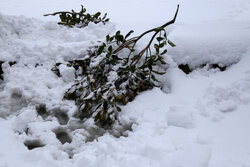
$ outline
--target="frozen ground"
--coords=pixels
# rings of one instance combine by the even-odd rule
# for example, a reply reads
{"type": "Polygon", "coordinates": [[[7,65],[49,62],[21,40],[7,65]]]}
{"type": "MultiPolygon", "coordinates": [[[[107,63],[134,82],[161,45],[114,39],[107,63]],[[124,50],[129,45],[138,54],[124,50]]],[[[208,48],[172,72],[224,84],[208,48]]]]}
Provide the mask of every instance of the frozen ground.
{"type": "Polygon", "coordinates": [[[69,29],[56,25],[56,17],[42,17],[43,14],[62,10],[79,9],[82,0],[53,0],[49,1],[15,0],[1,1],[0,3],[0,61],[18,62],[12,66],[8,63],[3,63],[4,81],[0,81],[0,167],[32,166],[71,167],[85,166],[92,167],[102,166],[113,167],[121,166],[192,167],[250,167],[250,34],[250,0],[206,0],[202,1],[194,0],[187,1],[159,0],[154,1],[144,0],[120,0],[114,1],[86,0],[84,4],[90,13],[98,11],[107,12],[112,22],[106,25],[90,25],[84,29],[69,29]],[[86,52],[86,48],[118,29],[125,31],[134,29],[137,34],[171,19],[178,3],[180,4],[180,11],[176,24],[169,29],[169,38],[178,46],[169,50],[166,59],[170,66],[166,75],[162,78],[163,90],[157,88],[143,93],[125,107],[119,117],[120,123],[117,127],[117,131],[106,133],[93,125],[93,121],[80,122],[72,117],[76,110],[74,103],[62,100],[63,94],[73,83],[72,79],[73,69],[65,66],[59,66],[63,76],[59,78],[50,70],[56,62],[62,62],[78,57],[86,52]],[[187,75],[177,67],[181,64],[188,64],[195,70],[187,75]],[[228,67],[224,72],[217,69],[210,69],[208,65],[198,68],[204,64],[217,64],[228,67]],[[52,114],[48,116],[37,114],[45,108],[52,114]],[[41,147],[30,150],[25,146],[32,147],[32,145],[41,147]],[[93,140],[95,136],[100,136],[97,140],[93,140]]]}

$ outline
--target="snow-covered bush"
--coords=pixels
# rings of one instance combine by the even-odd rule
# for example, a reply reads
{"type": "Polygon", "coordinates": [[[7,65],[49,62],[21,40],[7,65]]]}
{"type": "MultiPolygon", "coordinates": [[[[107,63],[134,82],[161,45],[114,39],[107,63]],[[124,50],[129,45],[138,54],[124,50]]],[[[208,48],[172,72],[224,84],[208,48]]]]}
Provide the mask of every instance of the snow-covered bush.
{"type": "MultiPolygon", "coordinates": [[[[136,37],[128,39],[133,32],[132,30],[124,36],[119,30],[113,36],[107,35],[106,37],[106,41],[102,42],[98,46],[90,47],[88,54],[79,59],[68,62],[67,66],[75,67],[75,83],[65,94],[64,98],[68,100],[74,100],[79,109],[78,116],[82,119],[92,117],[95,119],[96,123],[102,126],[111,125],[116,119],[117,113],[121,110],[120,106],[124,105],[133,100],[139,93],[159,86],[159,82],[156,76],[165,74],[167,68],[167,64],[164,60],[164,56],[167,52],[166,45],[169,44],[174,47],[175,45],[167,38],[167,34],[165,28],[169,25],[175,22],[179,6],[173,19],[159,27],[154,28],[147,31],[136,37]],[[153,34],[144,48],[140,50],[136,49],[137,44],[144,36],[150,33],[153,34]]],[[[68,23],[75,22],[75,16],[71,15],[67,15],[68,23]]],[[[60,71],[58,67],[61,64],[59,63],[51,70],[55,71],[58,76],[60,76],[60,71]]],[[[58,12],[52,15],[60,13],[58,12]]],[[[63,24],[67,26],[69,24],[63,24]]]]}

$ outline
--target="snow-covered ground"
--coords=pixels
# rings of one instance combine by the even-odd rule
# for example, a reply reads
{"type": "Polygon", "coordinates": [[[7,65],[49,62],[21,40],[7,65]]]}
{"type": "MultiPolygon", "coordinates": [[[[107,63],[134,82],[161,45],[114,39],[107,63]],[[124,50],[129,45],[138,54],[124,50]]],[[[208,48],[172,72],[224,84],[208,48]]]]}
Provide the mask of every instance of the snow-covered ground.
{"type": "Polygon", "coordinates": [[[79,0],[21,0],[1,0],[0,5],[0,61],[6,62],[2,64],[4,81],[0,81],[0,167],[34,166],[39,167],[76,167],[80,166],[95,167],[101,166],[114,167],[140,166],[171,167],[250,167],[250,34],[250,0],[192,0],[188,1],[180,0],[135,0],[85,0],[84,4],[89,12],[107,12],[112,22],[104,26],[92,24],[83,29],[74,28],[70,29],[56,25],[57,17],[42,17],[43,14],[64,10],[79,9],[83,2],[79,0]],[[142,93],[132,102],[123,107],[116,130],[111,132],[106,132],[95,127],[92,119],[82,122],[72,117],[76,111],[76,107],[73,102],[62,100],[64,92],[73,84],[74,69],[63,65],[59,65],[62,76],[59,78],[50,70],[56,62],[65,62],[85,54],[89,45],[93,45],[99,40],[103,40],[107,34],[119,29],[123,32],[133,29],[138,34],[157,25],[161,25],[172,18],[178,4],[180,4],[180,11],[175,25],[169,28],[169,37],[177,46],[169,49],[166,55],[166,59],[170,66],[167,72],[161,79],[163,86],[162,90],[158,88],[142,93]],[[217,69],[210,69],[208,65],[201,68],[197,68],[204,64],[217,64],[228,67],[224,72],[217,69]],[[181,64],[188,64],[195,70],[187,75],[177,67],[181,64]],[[52,114],[43,117],[37,112],[43,112],[45,108],[52,114]],[[32,147],[32,145],[41,146],[37,148],[29,150],[26,146],[32,147]],[[17,62],[13,66],[7,62],[17,62]]]}

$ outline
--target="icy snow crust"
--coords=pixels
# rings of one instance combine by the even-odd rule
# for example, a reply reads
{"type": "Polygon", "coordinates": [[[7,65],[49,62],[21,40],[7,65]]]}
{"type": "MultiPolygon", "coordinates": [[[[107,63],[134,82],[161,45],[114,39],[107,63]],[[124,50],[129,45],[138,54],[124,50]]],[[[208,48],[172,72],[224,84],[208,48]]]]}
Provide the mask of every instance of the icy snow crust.
{"type": "MultiPolygon", "coordinates": [[[[80,58],[86,54],[88,47],[97,44],[98,40],[102,41],[107,34],[114,32],[115,28],[113,23],[102,25],[91,24],[83,29],[70,29],[58,25],[54,22],[47,22],[23,16],[10,16],[0,13],[0,61],[5,61],[2,65],[4,81],[0,81],[0,167],[34,167],[71,167],[86,166],[91,167],[104,166],[111,167],[146,166],[195,167],[250,167],[250,65],[250,23],[248,19],[250,15],[250,0],[222,1],[207,0],[203,2],[193,0],[189,2],[180,1],[181,7],[178,22],[171,29],[169,38],[178,46],[170,49],[165,59],[169,64],[169,68],[166,74],[160,79],[162,83],[162,90],[157,88],[143,93],[132,102],[123,107],[123,111],[119,116],[119,122],[111,133],[100,129],[94,125],[93,120],[81,121],[73,117],[77,109],[73,102],[62,100],[64,92],[74,83],[73,79],[74,69],[62,64],[59,67],[62,77],[58,77],[50,70],[57,61],[63,63],[76,58],[80,58]],[[216,64],[228,66],[227,70],[222,72],[218,69],[210,69],[206,66],[202,68],[197,68],[191,73],[187,75],[178,68],[178,64],[189,64],[192,68],[204,64],[216,64]],[[190,11],[195,10],[205,12],[195,19],[196,14],[190,11]],[[40,147],[30,150],[26,146],[32,147],[32,144],[40,147]],[[51,115],[43,114],[45,108],[51,115]],[[17,62],[13,66],[7,62],[17,62]]],[[[126,2],[121,1],[111,2],[115,7],[110,11],[117,12],[117,6],[121,3],[126,7],[130,7],[132,13],[138,10],[135,5],[143,4],[142,9],[150,9],[155,5],[146,0],[135,2],[130,0],[126,2]],[[131,7],[132,2],[135,6],[131,7]]],[[[134,29],[142,30],[144,25],[149,25],[148,20],[142,20],[136,24],[130,15],[122,21],[116,18],[117,27],[122,27],[126,30],[130,21],[135,25],[134,29]]],[[[168,3],[158,0],[162,9],[164,5],[169,4],[168,9],[175,8],[176,2],[169,0],[168,3]]],[[[0,2],[0,4],[7,7],[13,1],[0,2]]],[[[102,5],[96,0],[87,4],[102,5]]],[[[166,21],[163,17],[160,21],[159,25],[166,21]]],[[[29,4],[29,0],[25,0],[25,5],[29,4]]],[[[152,18],[155,13],[146,18],[152,18]]]]}

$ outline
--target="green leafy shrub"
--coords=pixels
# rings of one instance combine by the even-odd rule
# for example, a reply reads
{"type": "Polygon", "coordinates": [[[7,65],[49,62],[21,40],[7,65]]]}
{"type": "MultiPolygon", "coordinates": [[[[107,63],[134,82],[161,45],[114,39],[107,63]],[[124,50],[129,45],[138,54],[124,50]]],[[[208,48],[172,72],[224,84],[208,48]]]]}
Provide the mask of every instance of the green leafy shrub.
{"type": "Polygon", "coordinates": [[[86,13],[86,7],[85,9],[83,5],[81,5],[81,11],[79,12],[75,12],[73,9],[71,12],[67,11],[58,12],[50,14],[46,14],[43,16],[53,16],[58,15],[61,21],[57,23],[63,25],[70,27],[76,26],[80,28],[88,26],[89,23],[92,22],[96,24],[100,23],[100,22],[104,24],[108,22],[109,20],[110,19],[105,17],[107,17],[107,13],[105,13],[103,17],[100,17],[102,13],[98,12],[92,15],[88,13],[86,13]]]}
{"type": "MultiPolygon", "coordinates": [[[[113,36],[107,35],[106,40],[99,45],[89,50],[89,54],[84,56],[82,59],[77,59],[69,62],[67,66],[73,66],[76,70],[75,83],[65,94],[64,98],[68,100],[74,100],[79,110],[78,117],[82,119],[92,117],[95,119],[96,123],[104,127],[112,124],[116,119],[117,113],[121,111],[120,105],[124,105],[133,100],[139,93],[159,86],[159,82],[156,76],[165,74],[167,68],[167,64],[164,60],[164,55],[168,52],[165,46],[169,44],[174,47],[175,46],[167,37],[165,27],[175,22],[178,13],[179,5],[174,18],[160,27],[154,28],[143,33],[139,36],[128,39],[133,32],[132,30],[124,36],[119,30],[113,36]],[[142,50],[136,50],[136,44],[146,35],[151,33],[153,34],[150,40],[142,50]]],[[[60,76],[57,66],[61,64],[57,64],[53,69],[60,76]]]]}

